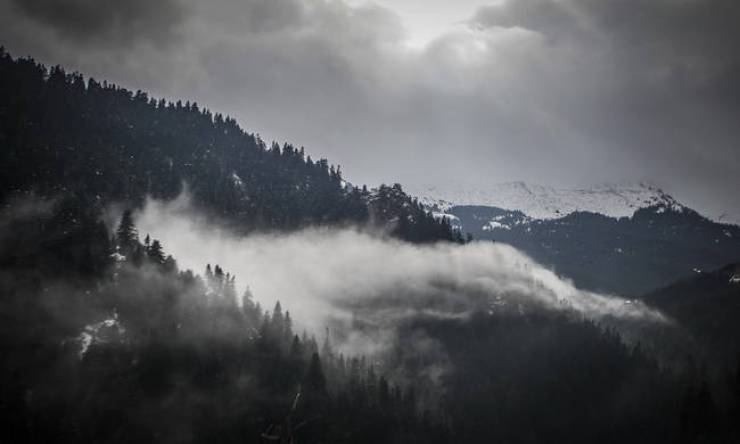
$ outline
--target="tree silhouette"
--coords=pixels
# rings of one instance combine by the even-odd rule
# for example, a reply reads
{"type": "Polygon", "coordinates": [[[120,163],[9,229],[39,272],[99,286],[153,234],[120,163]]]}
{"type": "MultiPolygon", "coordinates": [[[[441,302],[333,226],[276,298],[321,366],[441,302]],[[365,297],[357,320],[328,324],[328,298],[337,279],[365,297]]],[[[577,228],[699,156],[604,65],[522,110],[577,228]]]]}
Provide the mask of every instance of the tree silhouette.
{"type": "Polygon", "coordinates": [[[125,254],[129,254],[133,252],[138,245],[138,234],[134,224],[131,210],[127,209],[123,213],[116,232],[117,243],[121,251],[125,254]]]}

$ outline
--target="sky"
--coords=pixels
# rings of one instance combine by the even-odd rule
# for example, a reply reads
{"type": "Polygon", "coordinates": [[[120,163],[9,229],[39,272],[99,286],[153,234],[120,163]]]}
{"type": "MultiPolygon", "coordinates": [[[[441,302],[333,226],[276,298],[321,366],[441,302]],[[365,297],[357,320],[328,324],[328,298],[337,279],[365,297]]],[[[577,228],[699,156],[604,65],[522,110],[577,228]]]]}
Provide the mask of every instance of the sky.
{"type": "Polygon", "coordinates": [[[197,101],[199,105],[235,117],[246,130],[269,140],[286,141],[341,166],[346,178],[356,184],[388,182],[438,185],[453,181],[480,188],[496,183],[518,180],[559,187],[576,187],[607,182],[649,181],[662,187],[683,202],[708,214],[740,213],[740,50],[740,2],[729,0],[494,0],[490,1],[334,0],[66,0],[0,0],[0,44],[15,56],[31,55],[48,65],[57,64],[160,97],[197,101]]]}

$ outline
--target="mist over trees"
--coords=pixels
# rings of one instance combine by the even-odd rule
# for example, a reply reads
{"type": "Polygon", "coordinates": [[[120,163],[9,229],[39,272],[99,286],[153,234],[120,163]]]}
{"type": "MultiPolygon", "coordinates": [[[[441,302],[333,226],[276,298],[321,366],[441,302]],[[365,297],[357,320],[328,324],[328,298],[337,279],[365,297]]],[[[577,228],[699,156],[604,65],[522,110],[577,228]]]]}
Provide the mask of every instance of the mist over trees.
{"type": "MultiPolygon", "coordinates": [[[[7,356],[2,365],[2,435],[16,442],[83,441],[128,442],[132,440],[176,442],[195,441],[250,442],[261,436],[285,440],[302,430],[302,436],[335,441],[348,432],[353,435],[385,423],[384,430],[357,439],[366,442],[406,433],[418,440],[436,430],[418,415],[412,393],[390,383],[365,357],[334,353],[328,335],[322,342],[304,332],[293,331],[291,314],[277,302],[271,311],[263,309],[248,290],[238,297],[235,277],[217,265],[208,265],[202,275],[180,270],[156,238],[141,242],[128,210],[123,215],[113,238],[100,237],[100,257],[83,256],[57,263],[43,244],[24,251],[24,261],[13,260],[20,251],[3,251],[2,344],[7,356]],[[64,274],[85,268],[81,263],[106,259],[109,265],[98,273],[81,273],[78,280],[65,279],[38,266],[49,259],[53,270],[64,274]]],[[[50,220],[49,207],[41,206],[30,214],[20,215],[24,227],[30,219],[50,220]]]]}
{"type": "MultiPolygon", "coordinates": [[[[653,347],[661,341],[640,342],[639,330],[627,336],[618,323],[596,322],[573,310],[552,310],[537,304],[485,305],[464,315],[443,317],[424,312],[401,318],[392,328],[393,339],[371,354],[348,351],[339,346],[348,335],[377,328],[359,310],[343,329],[302,332],[288,307],[277,301],[263,307],[248,288],[250,276],[236,276],[215,262],[198,271],[182,270],[163,242],[137,230],[135,213],[148,195],[167,200],[179,195],[185,182],[200,207],[246,234],[258,230],[284,232],[306,226],[366,225],[407,242],[464,242],[444,219],[437,221],[397,185],[369,189],[351,186],[327,160],[314,161],[299,148],[266,144],[240,128],[234,120],[187,103],[169,103],[54,68],[48,70],[30,59],[14,59],[0,50],[0,317],[0,437],[3,442],[269,442],[436,443],[481,442],[536,443],[648,442],[725,443],[740,440],[740,363],[729,349],[716,362],[692,354],[693,349],[663,330],[648,330],[674,345],[681,362],[664,360],[653,347]],[[105,225],[104,217],[115,204],[124,210],[114,223],[105,225]]],[[[390,291],[382,296],[401,310],[408,301],[390,291]]],[[[369,301],[363,309],[372,310],[379,301],[369,301]]]]}
{"type": "MultiPolygon", "coordinates": [[[[44,242],[25,252],[23,261],[12,261],[13,253],[3,251],[2,343],[7,354],[2,366],[3,433],[15,442],[58,441],[128,442],[132,439],[165,442],[253,442],[259,439],[281,442],[462,442],[480,439],[513,442],[590,442],[607,437],[612,442],[725,442],[733,436],[737,405],[738,370],[718,380],[694,361],[681,368],[665,368],[638,345],[627,346],[616,330],[600,326],[573,313],[526,308],[489,313],[481,311],[469,318],[447,319],[424,316],[410,317],[397,326],[399,340],[374,355],[346,355],[335,348],[334,338],[348,332],[329,333],[318,337],[294,330],[289,306],[261,307],[249,290],[237,295],[236,277],[216,264],[208,265],[201,275],[180,269],[161,243],[147,235],[143,243],[126,210],[112,239],[102,236],[98,260],[107,259],[108,266],[98,272],[76,272],[93,256],[85,255],[54,264],[52,270],[83,276],[74,282],[35,266],[54,256],[44,242]]],[[[16,213],[17,223],[38,219],[47,222],[55,211],[42,203],[29,213],[16,213]]],[[[352,329],[370,328],[359,319],[352,329]]]]}

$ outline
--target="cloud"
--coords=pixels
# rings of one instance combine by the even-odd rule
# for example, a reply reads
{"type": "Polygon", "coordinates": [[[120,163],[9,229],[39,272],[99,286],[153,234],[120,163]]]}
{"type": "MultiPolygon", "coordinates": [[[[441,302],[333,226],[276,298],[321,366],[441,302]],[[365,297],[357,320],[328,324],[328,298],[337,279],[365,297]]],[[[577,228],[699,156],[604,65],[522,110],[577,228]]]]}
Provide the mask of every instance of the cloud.
{"type": "Polygon", "coordinates": [[[358,229],[337,229],[315,228],[287,234],[269,233],[238,237],[194,210],[187,196],[183,195],[173,202],[149,200],[143,210],[135,216],[141,236],[147,233],[163,242],[166,251],[176,257],[181,267],[201,272],[207,263],[218,264],[236,276],[240,286],[248,285],[255,298],[268,308],[279,300],[302,326],[319,333],[328,325],[348,325],[359,320],[385,335],[405,319],[420,316],[447,318],[463,318],[474,312],[518,311],[538,307],[554,310],[572,310],[594,319],[608,317],[663,322],[664,316],[636,302],[580,290],[511,247],[495,243],[413,245],[358,229]]]}
{"type": "Polygon", "coordinates": [[[525,30],[542,36],[544,44],[539,50],[538,58],[549,59],[547,66],[565,68],[568,78],[548,76],[542,80],[549,86],[558,85],[568,96],[551,96],[558,107],[571,102],[572,108],[560,110],[571,120],[565,125],[581,134],[604,160],[614,161],[613,166],[596,170],[607,175],[613,170],[629,176],[628,169],[663,183],[681,197],[707,211],[723,207],[737,210],[726,190],[739,186],[734,178],[740,168],[740,153],[734,143],[738,136],[738,127],[730,123],[740,117],[740,88],[735,80],[740,72],[740,57],[733,47],[740,28],[740,4],[724,0],[686,1],[651,0],[637,4],[615,0],[594,2],[583,0],[524,0],[508,1],[479,9],[469,23],[473,28],[483,30],[525,30]]]}
{"type": "Polygon", "coordinates": [[[691,206],[712,213],[735,211],[740,155],[735,143],[740,137],[739,56],[733,46],[740,24],[740,6],[728,0],[646,0],[638,4],[614,0],[508,0],[472,12],[469,20],[441,31],[423,45],[409,45],[408,19],[391,7],[323,0],[224,0],[206,3],[187,0],[148,3],[137,1],[111,6],[107,18],[81,20],[82,25],[39,0],[12,9],[0,0],[0,39],[12,52],[37,55],[47,62],[65,64],[90,74],[175,99],[191,100],[237,117],[245,128],[267,137],[304,145],[313,157],[329,157],[354,183],[436,183],[463,178],[477,186],[518,179],[560,186],[577,186],[606,181],[647,180],[658,184],[691,206]],[[102,36],[100,46],[83,35],[102,36]]]}
{"type": "Polygon", "coordinates": [[[170,38],[174,28],[184,17],[184,9],[178,0],[161,0],[157,1],[139,0],[66,0],[62,2],[55,0],[9,0],[17,13],[53,29],[62,37],[71,40],[75,45],[92,46],[111,46],[126,45],[139,40],[147,40],[160,43],[170,38]]]}
{"type": "MultiPolygon", "coordinates": [[[[615,68],[621,68],[620,74],[625,76],[636,75],[644,76],[643,81],[680,83],[685,88],[705,89],[721,85],[730,73],[736,73],[740,65],[740,56],[733,49],[740,17],[740,5],[726,0],[699,1],[695,0],[672,1],[666,0],[650,0],[637,5],[617,0],[593,2],[584,0],[534,0],[514,1],[508,0],[494,6],[480,8],[470,22],[473,26],[484,29],[494,27],[512,28],[518,27],[541,33],[554,45],[566,45],[572,49],[590,50],[598,53],[615,68]]],[[[675,93],[680,93],[682,88],[669,88],[675,93]]]]}
{"type": "Polygon", "coordinates": [[[430,321],[463,321],[475,316],[539,316],[544,312],[580,316],[616,326],[627,340],[638,340],[644,329],[670,327],[673,322],[640,302],[580,290],[510,246],[494,243],[414,245],[359,228],[342,229],[316,228],[289,233],[257,233],[243,237],[235,235],[192,207],[186,194],[171,202],[149,200],[135,218],[141,236],[148,234],[162,242],[167,253],[176,257],[180,268],[202,272],[208,263],[217,264],[235,276],[242,292],[246,286],[264,309],[271,309],[278,300],[290,314],[297,332],[304,329],[320,338],[329,331],[333,349],[348,356],[365,356],[391,366],[394,380],[414,384],[424,380],[436,387],[453,368],[445,347],[422,327],[430,321]],[[411,373],[393,361],[399,359],[400,351],[405,360],[420,363],[411,373]]]}

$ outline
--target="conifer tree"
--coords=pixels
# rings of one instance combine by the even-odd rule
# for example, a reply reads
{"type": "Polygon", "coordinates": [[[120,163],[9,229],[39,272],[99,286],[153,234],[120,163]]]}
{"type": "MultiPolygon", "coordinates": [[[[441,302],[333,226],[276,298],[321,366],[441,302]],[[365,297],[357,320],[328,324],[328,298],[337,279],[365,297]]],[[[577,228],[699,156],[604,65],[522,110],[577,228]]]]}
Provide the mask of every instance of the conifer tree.
{"type": "Polygon", "coordinates": [[[177,265],[176,261],[172,255],[167,255],[167,256],[164,261],[163,268],[163,270],[167,273],[176,273],[177,271],[177,265]]]}
{"type": "Polygon", "coordinates": [[[306,378],[307,387],[315,393],[324,393],[326,390],[326,381],[318,353],[315,352],[312,354],[306,378]]]}
{"type": "Polygon", "coordinates": [[[282,312],[282,308],[279,300],[275,305],[273,311],[270,324],[270,334],[273,339],[278,341],[282,341],[284,332],[284,317],[282,312]]]}
{"type": "Polygon", "coordinates": [[[292,321],[289,311],[286,311],[283,322],[283,332],[282,336],[284,344],[288,344],[293,338],[292,321]]]}
{"type": "Polygon", "coordinates": [[[165,255],[163,249],[159,240],[155,239],[146,251],[149,259],[156,264],[163,264],[165,261],[165,255]]]}
{"type": "Polygon", "coordinates": [[[138,235],[134,224],[131,210],[128,209],[123,212],[118,228],[116,232],[117,236],[117,243],[123,254],[131,254],[138,245],[138,235]]]}

